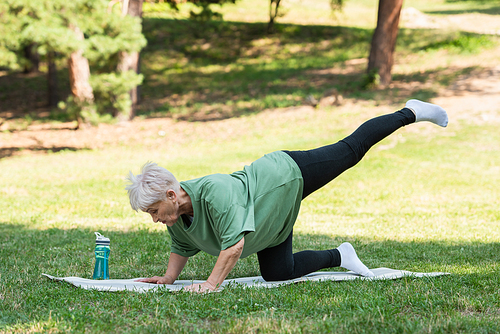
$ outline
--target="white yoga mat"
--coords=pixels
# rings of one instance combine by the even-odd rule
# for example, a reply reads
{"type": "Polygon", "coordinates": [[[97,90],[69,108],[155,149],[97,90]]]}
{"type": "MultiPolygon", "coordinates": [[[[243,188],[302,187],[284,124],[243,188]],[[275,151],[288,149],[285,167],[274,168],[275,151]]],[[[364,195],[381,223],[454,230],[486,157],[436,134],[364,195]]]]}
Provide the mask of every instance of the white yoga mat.
{"type": "MultiPolygon", "coordinates": [[[[224,281],[218,291],[222,290],[227,284],[239,284],[245,287],[273,288],[283,285],[309,281],[338,281],[358,279],[365,280],[377,280],[398,279],[406,276],[415,277],[432,277],[450,274],[449,273],[439,272],[423,273],[385,268],[379,268],[375,269],[371,269],[375,276],[370,278],[361,276],[351,271],[347,272],[315,272],[299,278],[285,281],[271,282],[267,282],[260,276],[248,277],[232,279],[228,279],[224,281]]],[[[138,282],[134,281],[139,278],[129,279],[94,280],[75,277],[56,277],[46,274],[42,274],[50,279],[58,281],[65,281],[77,287],[85,289],[93,289],[101,291],[122,291],[126,290],[140,292],[155,291],[161,289],[172,291],[179,291],[184,287],[193,284],[205,282],[202,280],[177,280],[173,285],[161,285],[138,282]]]]}

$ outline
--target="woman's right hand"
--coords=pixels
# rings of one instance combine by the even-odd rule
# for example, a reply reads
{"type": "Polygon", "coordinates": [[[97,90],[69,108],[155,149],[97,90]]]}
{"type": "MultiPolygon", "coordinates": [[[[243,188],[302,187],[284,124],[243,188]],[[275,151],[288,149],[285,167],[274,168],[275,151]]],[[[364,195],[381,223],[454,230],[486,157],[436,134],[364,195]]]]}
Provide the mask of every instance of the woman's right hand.
{"type": "Polygon", "coordinates": [[[173,284],[175,280],[170,276],[165,276],[161,277],[159,276],[155,276],[153,277],[147,278],[143,278],[135,280],[135,282],[141,282],[157,284],[173,284]]]}

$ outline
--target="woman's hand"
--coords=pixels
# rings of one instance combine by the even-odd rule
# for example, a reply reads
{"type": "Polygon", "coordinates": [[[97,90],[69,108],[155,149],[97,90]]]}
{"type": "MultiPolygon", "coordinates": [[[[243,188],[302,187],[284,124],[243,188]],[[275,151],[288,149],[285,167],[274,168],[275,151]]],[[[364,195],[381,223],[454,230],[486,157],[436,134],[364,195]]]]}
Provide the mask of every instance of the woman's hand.
{"type": "Polygon", "coordinates": [[[224,280],[228,274],[233,268],[241,255],[243,249],[244,243],[244,238],[243,238],[234,245],[220,252],[220,253],[213,270],[206,282],[199,284],[195,284],[185,287],[184,290],[187,291],[200,293],[212,291],[216,290],[220,284],[222,284],[224,280]]]}
{"type": "Polygon", "coordinates": [[[188,258],[171,252],[168,264],[166,273],[163,277],[157,276],[152,277],[148,278],[144,278],[135,280],[137,282],[141,282],[157,284],[173,284],[180,273],[184,267],[188,260],[188,258]]]}
{"type": "Polygon", "coordinates": [[[207,281],[206,282],[197,284],[193,284],[189,286],[184,287],[183,289],[184,291],[200,293],[211,292],[216,290],[217,286],[215,286],[211,283],[207,281]]]}
{"type": "Polygon", "coordinates": [[[175,280],[170,276],[168,275],[161,277],[160,276],[156,276],[148,278],[144,278],[135,280],[135,282],[141,282],[159,284],[173,284],[175,280]]]}

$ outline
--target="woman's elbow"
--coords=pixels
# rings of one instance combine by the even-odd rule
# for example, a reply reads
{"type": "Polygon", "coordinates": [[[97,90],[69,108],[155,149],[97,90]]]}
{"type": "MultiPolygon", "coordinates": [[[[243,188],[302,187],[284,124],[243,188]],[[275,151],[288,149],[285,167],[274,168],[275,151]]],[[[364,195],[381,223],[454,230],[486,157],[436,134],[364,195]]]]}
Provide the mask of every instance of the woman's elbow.
{"type": "Polygon", "coordinates": [[[242,238],[242,239],[232,246],[227,249],[228,250],[229,250],[235,255],[240,256],[243,250],[244,246],[244,238],[242,238]]]}
{"type": "Polygon", "coordinates": [[[244,236],[240,241],[235,244],[236,249],[241,253],[244,247],[245,240],[244,236]]]}

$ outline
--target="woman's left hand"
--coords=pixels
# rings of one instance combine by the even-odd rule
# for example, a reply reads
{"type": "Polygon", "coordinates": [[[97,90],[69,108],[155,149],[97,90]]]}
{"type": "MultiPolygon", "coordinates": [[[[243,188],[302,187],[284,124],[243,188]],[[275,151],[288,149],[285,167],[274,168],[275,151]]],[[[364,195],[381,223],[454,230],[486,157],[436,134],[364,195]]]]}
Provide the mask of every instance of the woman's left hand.
{"type": "Polygon", "coordinates": [[[215,291],[217,287],[210,283],[211,282],[206,281],[206,282],[199,284],[193,284],[189,286],[184,287],[183,290],[191,292],[202,293],[215,291]]]}

